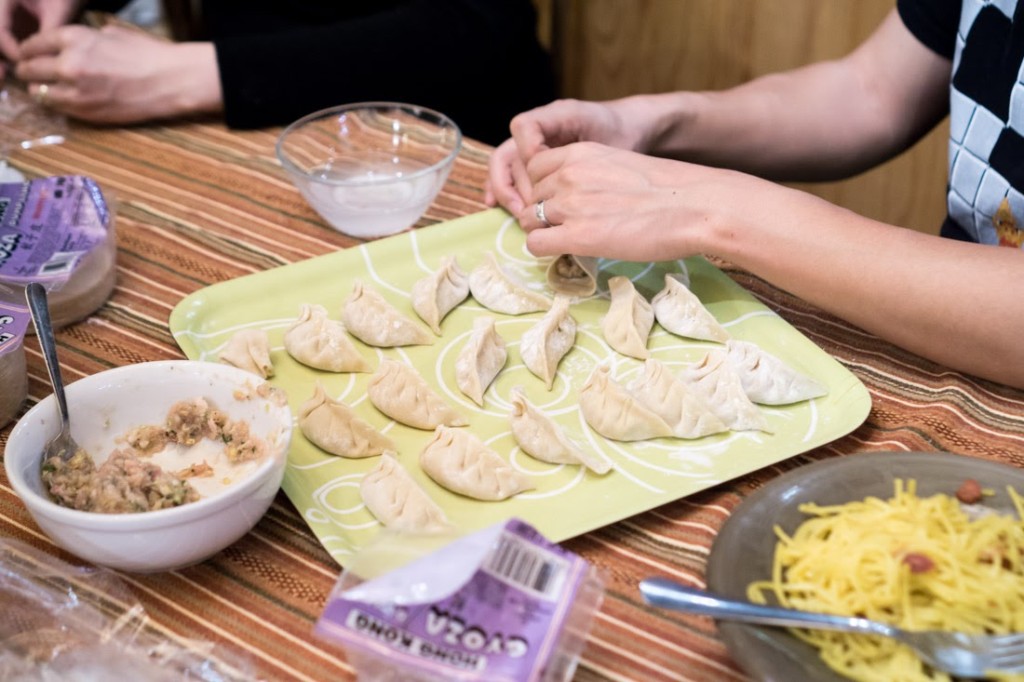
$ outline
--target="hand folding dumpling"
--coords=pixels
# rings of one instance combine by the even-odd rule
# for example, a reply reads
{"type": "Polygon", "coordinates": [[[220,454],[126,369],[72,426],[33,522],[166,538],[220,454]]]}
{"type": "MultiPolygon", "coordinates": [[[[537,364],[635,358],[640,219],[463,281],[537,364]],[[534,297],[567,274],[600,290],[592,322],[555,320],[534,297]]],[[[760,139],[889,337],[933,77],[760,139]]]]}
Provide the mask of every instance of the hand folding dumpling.
{"type": "Polygon", "coordinates": [[[768,431],[767,421],[761,411],[748,397],[743,389],[739,376],[733,368],[726,360],[726,353],[719,348],[708,352],[700,362],[680,372],[679,378],[701,396],[709,408],[728,428],[736,430],[753,430],[768,431]]]}
{"type": "Polygon", "coordinates": [[[377,409],[394,420],[414,428],[432,430],[440,425],[463,426],[468,424],[465,418],[447,404],[426,382],[417,371],[406,364],[385,358],[371,378],[367,390],[370,400],[377,409]]]}
{"type": "Polygon", "coordinates": [[[548,285],[555,293],[571,296],[585,297],[594,294],[597,287],[598,259],[594,257],[578,256],[570,254],[565,254],[557,257],[552,261],[546,272],[548,285]]]}
{"type": "Polygon", "coordinates": [[[472,270],[469,276],[470,290],[475,300],[481,305],[495,312],[512,315],[517,315],[550,309],[551,302],[546,296],[531,290],[507,272],[498,262],[493,252],[487,252],[482,263],[472,270]]]}
{"type": "Polygon", "coordinates": [[[424,472],[440,485],[456,493],[480,500],[493,501],[502,500],[534,487],[528,478],[516,470],[507,462],[470,432],[440,426],[436,429],[434,437],[421,452],[419,462],[424,472]]]}
{"type": "Polygon", "coordinates": [[[608,461],[592,455],[572,442],[565,434],[559,425],[544,414],[527,400],[521,388],[517,387],[512,390],[512,411],[509,418],[513,437],[524,452],[538,460],[554,464],[581,464],[598,474],[606,474],[612,467],[608,461]]]}
{"type": "Polygon", "coordinates": [[[317,381],[313,396],[300,407],[298,414],[298,422],[300,429],[307,439],[323,450],[331,454],[352,458],[359,458],[378,455],[387,450],[395,450],[395,445],[391,440],[356,415],[355,411],[343,403],[328,397],[322,385],[317,381]]]}
{"type": "Polygon", "coordinates": [[[240,368],[258,375],[265,379],[274,376],[274,370],[270,355],[269,338],[266,331],[261,329],[244,329],[233,334],[218,357],[221,362],[240,368]]]}
{"type": "Polygon", "coordinates": [[[361,281],[357,280],[354,284],[352,293],[345,302],[342,311],[342,321],[349,332],[366,344],[379,347],[389,347],[413,345],[428,345],[433,343],[433,336],[412,319],[402,313],[376,291],[368,287],[361,281]]]}
{"type": "Polygon", "coordinates": [[[609,279],[608,283],[611,299],[608,311],[601,321],[601,326],[605,340],[610,347],[622,354],[643,360],[650,356],[647,346],[649,335],[654,323],[655,318],[652,306],[635,288],[631,280],[623,276],[616,276],[609,279]]]}
{"type": "Polygon", "coordinates": [[[520,352],[525,365],[531,372],[543,380],[550,391],[553,384],[558,365],[563,357],[572,349],[576,338],[576,322],[569,312],[569,297],[558,295],[549,311],[534,325],[524,332],[521,339],[520,352]]]}
{"type": "Polygon", "coordinates": [[[397,460],[394,452],[385,452],[376,467],[365,474],[360,483],[361,498],[368,509],[385,527],[407,533],[430,533],[450,529],[451,525],[444,512],[415,481],[409,473],[397,460]]]}
{"type": "Polygon", "coordinates": [[[701,398],[688,388],[686,384],[674,376],[664,364],[654,359],[647,359],[644,365],[644,374],[629,384],[627,388],[638,401],[663,419],[671,426],[676,437],[691,439],[725,431],[727,427],[710,409],[701,398]]]}
{"type": "Polygon", "coordinates": [[[823,396],[828,392],[826,387],[812,378],[797,371],[775,356],[768,353],[753,343],[735,340],[726,342],[727,361],[737,370],[744,390],[753,402],[770,405],[784,405],[823,396]]]}
{"type": "Polygon", "coordinates": [[[696,339],[723,342],[731,337],[705,307],[694,293],[669,272],[665,277],[665,287],[650,300],[658,323],[668,331],[679,336],[696,339]]]}
{"type": "Polygon", "coordinates": [[[440,322],[452,310],[469,296],[469,284],[467,276],[460,268],[454,256],[445,256],[440,268],[434,273],[418,280],[413,286],[411,292],[411,301],[413,309],[421,319],[429,325],[436,335],[441,336],[440,322]]]}
{"type": "Polygon", "coordinates": [[[663,418],[638,401],[627,389],[609,376],[609,368],[603,364],[595,368],[579,393],[579,402],[581,411],[588,424],[598,433],[610,439],[622,441],[648,440],[652,438],[673,436],[673,429],[663,418]]]}
{"type": "Polygon", "coordinates": [[[350,339],[342,323],[328,319],[328,311],[321,305],[303,304],[300,316],[284,334],[284,344],[287,351],[294,359],[310,367],[332,372],[370,372],[370,366],[350,339]]]}
{"type": "Polygon", "coordinates": [[[483,406],[483,394],[507,362],[507,353],[505,341],[497,332],[494,317],[477,317],[474,321],[473,330],[468,340],[456,359],[455,368],[456,383],[461,391],[479,405],[483,406]]]}

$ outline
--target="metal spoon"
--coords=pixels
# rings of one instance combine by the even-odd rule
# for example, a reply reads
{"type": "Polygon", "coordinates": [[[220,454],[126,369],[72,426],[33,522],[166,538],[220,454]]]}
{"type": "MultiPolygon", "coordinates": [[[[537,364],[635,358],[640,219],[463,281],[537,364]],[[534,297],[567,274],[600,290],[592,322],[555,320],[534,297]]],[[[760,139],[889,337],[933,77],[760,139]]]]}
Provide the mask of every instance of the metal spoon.
{"type": "Polygon", "coordinates": [[[47,300],[46,288],[37,283],[30,283],[26,290],[26,297],[52,385],[61,420],[61,427],[59,433],[45,443],[42,461],[43,465],[53,456],[57,456],[66,461],[72,457],[80,448],[71,435],[68,409],[59,364],[47,300]]]}

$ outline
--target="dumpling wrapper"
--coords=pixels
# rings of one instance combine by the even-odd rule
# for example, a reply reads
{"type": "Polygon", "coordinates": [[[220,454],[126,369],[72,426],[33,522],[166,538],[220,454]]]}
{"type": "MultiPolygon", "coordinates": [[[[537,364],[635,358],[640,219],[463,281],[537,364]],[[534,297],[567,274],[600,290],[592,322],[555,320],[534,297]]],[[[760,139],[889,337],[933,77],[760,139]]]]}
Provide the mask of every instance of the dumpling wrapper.
{"type": "Polygon", "coordinates": [[[512,390],[512,410],[509,417],[512,434],[521,449],[530,456],[541,461],[553,464],[580,464],[600,475],[606,474],[611,468],[611,463],[602,458],[592,455],[574,443],[564,432],[560,426],[527,400],[520,386],[512,390]]]}
{"type": "Polygon", "coordinates": [[[711,410],[704,401],[683,382],[675,377],[664,364],[654,359],[647,359],[644,365],[644,373],[626,387],[639,402],[666,421],[673,428],[673,435],[680,438],[693,439],[728,430],[727,426],[711,410]]]}
{"type": "Polygon", "coordinates": [[[641,403],[623,386],[610,377],[608,367],[604,365],[597,365],[585,383],[579,394],[580,409],[587,423],[598,433],[607,438],[620,441],[634,441],[673,436],[673,429],[664,419],[641,403]]]}
{"type": "Polygon", "coordinates": [[[411,302],[413,309],[420,318],[429,325],[436,335],[441,336],[440,323],[449,313],[469,296],[469,283],[467,275],[459,266],[454,256],[443,257],[440,268],[434,273],[418,280],[413,286],[411,292],[411,302]]]}
{"type": "Polygon", "coordinates": [[[658,323],[668,331],[679,336],[693,339],[723,342],[731,338],[729,334],[717,321],[694,293],[671,273],[666,273],[664,288],[652,298],[651,303],[658,323]]]}
{"type": "Polygon", "coordinates": [[[379,347],[390,347],[414,345],[431,345],[434,341],[434,336],[411,318],[401,312],[385,299],[381,294],[358,280],[353,284],[353,291],[343,305],[342,320],[346,329],[354,336],[368,345],[379,347]]]}
{"type": "Polygon", "coordinates": [[[505,341],[497,331],[494,317],[477,317],[474,321],[473,329],[468,340],[459,353],[455,365],[455,377],[458,388],[478,405],[483,406],[484,393],[506,364],[508,355],[505,341]]]}
{"type": "Polygon", "coordinates": [[[244,329],[233,334],[230,338],[219,356],[220,361],[255,374],[265,379],[274,376],[274,369],[270,356],[270,350],[269,337],[266,331],[261,329],[244,329]]]}
{"type": "Polygon", "coordinates": [[[328,319],[328,312],[323,306],[314,304],[303,304],[299,318],[284,333],[284,343],[286,351],[297,361],[313,368],[333,372],[369,372],[371,367],[351,340],[344,326],[341,322],[328,319]]]}
{"type": "Polygon", "coordinates": [[[726,360],[737,370],[744,390],[753,402],[768,405],[785,405],[827,395],[828,388],[814,379],[797,371],[779,358],[765,351],[755,344],[733,339],[726,342],[726,360]]]}
{"type": "Polygon", "coordinates": [[[652,305],[638,292],[629,278],[624,276],[616,276],[609,279],[608,283],[611,299],[608,311],[601,321],[601,326],[604,338],[611,348],[624,355],[644,360],[651,356],[647,344],[655,319],[652,305]]]}
{"type": "Polygon", "coordinates": [[[535,375],[544,381],[548,389],[552,388],[559,363],[575,344],[577,324],[569,312],[570,302],[568,297],[558,295],[548,312],[534,325],[529,328],[521,337],[520,352],[525,366],[535,375]]]}
{"type": "Polygon", "coordinates": [[[547,310],[551,305],[550,299],[544,295],[531,290],[505,270],[498,262],[493,252],[486,252],[482,263],[472,270],[469,276],[470,293],[478,303],[488,309],[502,314],[517,315],[547,310]]]}
{"type": "Polygon", "coordinates": [[[387,528],[411,534],[425,534],[445,531],[452,527],[443,510],[418,484],[397,459],[393,451],[383,453],[377,466],[365,474],[360,483],[360,495],[368,510],[387,528]]]}
{"type": "Polygon", "coordinates": [[[678,375],[681,380],[695,390],[704,400],[707,405],[731,430],[756,430],[769,432],[766,418],[758,406],[751,401],[743,389],[739,375],[727,361],[725,351],[721,349],[713,349],[698,363],[681,371],[678,375]]]}
{"type": "Polygon", "coordinates": [[[384,414],[396,421],[411,427],[431,431],[441,425],[454,426],[468,426],[468,421],[437,394],[415,369],[403,363],[385,358],[369,381],[367,392],[371,403],[384,414]]]}
{"type": "Polygon", "coordinates": [[[307,439],[319,448],[330,454],[350,458],[361,458],[379,455],[386,451],[395,449],[394,442],[358,416],[353,409],[342,402],[328,397],[322,385],[317,381],[313,396],[300,406],[298,413],[298,426],[307,439]]]}
{"type": "Polygon", "coordinates": [[[453,492],[479,500],[490,501],[499,501],[535,487],[528,477],[517,471],[503,458],[468,431],[438,426],[433,438],[420,453],[419,462],[424,472],[440,485],[453,492]]]}
{"type": "Polygon", "coordinates": [[[557,293],[569,296],[585,297],[593,295],[597,288],[598,258],[568,254],[564,254],[555,258],[548,267],[546,274],[549,287],[557,293]]]}

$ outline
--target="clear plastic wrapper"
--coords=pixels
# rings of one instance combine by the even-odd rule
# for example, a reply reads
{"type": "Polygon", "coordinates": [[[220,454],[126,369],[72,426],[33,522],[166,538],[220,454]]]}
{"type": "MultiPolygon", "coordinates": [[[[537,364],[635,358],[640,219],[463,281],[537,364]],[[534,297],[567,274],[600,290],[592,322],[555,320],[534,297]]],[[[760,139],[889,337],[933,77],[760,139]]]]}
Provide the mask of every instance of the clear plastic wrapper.
{"type": "Polygon", "coordinates": [[[23,338],[29,326],[30,314],[20,289],[0,284],[0,388],[0,429],[9,423],[19,412],[27,396],[27,372],[23,338]]]}
{"type": "Polygon", "coordinates": [[[259,679],[247,659],[208,642],[171,638],[156,629],[121,580],[110,570],[72,566],[12,539],[0,538],[0,655],[0,679],[9,682],[75,682],[121,680],[136,682],[192,681],[215,682],[248,682],[259,679]]]}

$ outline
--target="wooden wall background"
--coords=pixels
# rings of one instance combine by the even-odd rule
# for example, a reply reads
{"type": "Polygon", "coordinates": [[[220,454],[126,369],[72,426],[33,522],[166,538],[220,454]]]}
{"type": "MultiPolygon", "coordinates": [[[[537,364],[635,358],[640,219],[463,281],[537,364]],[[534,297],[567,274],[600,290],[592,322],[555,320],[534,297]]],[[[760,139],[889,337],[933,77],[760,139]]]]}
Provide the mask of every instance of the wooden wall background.
{"type": "MultiPolygon", "coordinates": [[[[642,92],[661,92],[680,89],[724,89],[761,75],[843,55],[868,36],[895,5],[895,0],[535,0],[540,12],[539,32],[551,47],[560,73],[562,96],[594,100],[609,99],[642,92]]],[[[948,120],[905,154],[882,166],[846,181],[798,186],[869,217],[935,234],[945,214],[948,120]]]]}

